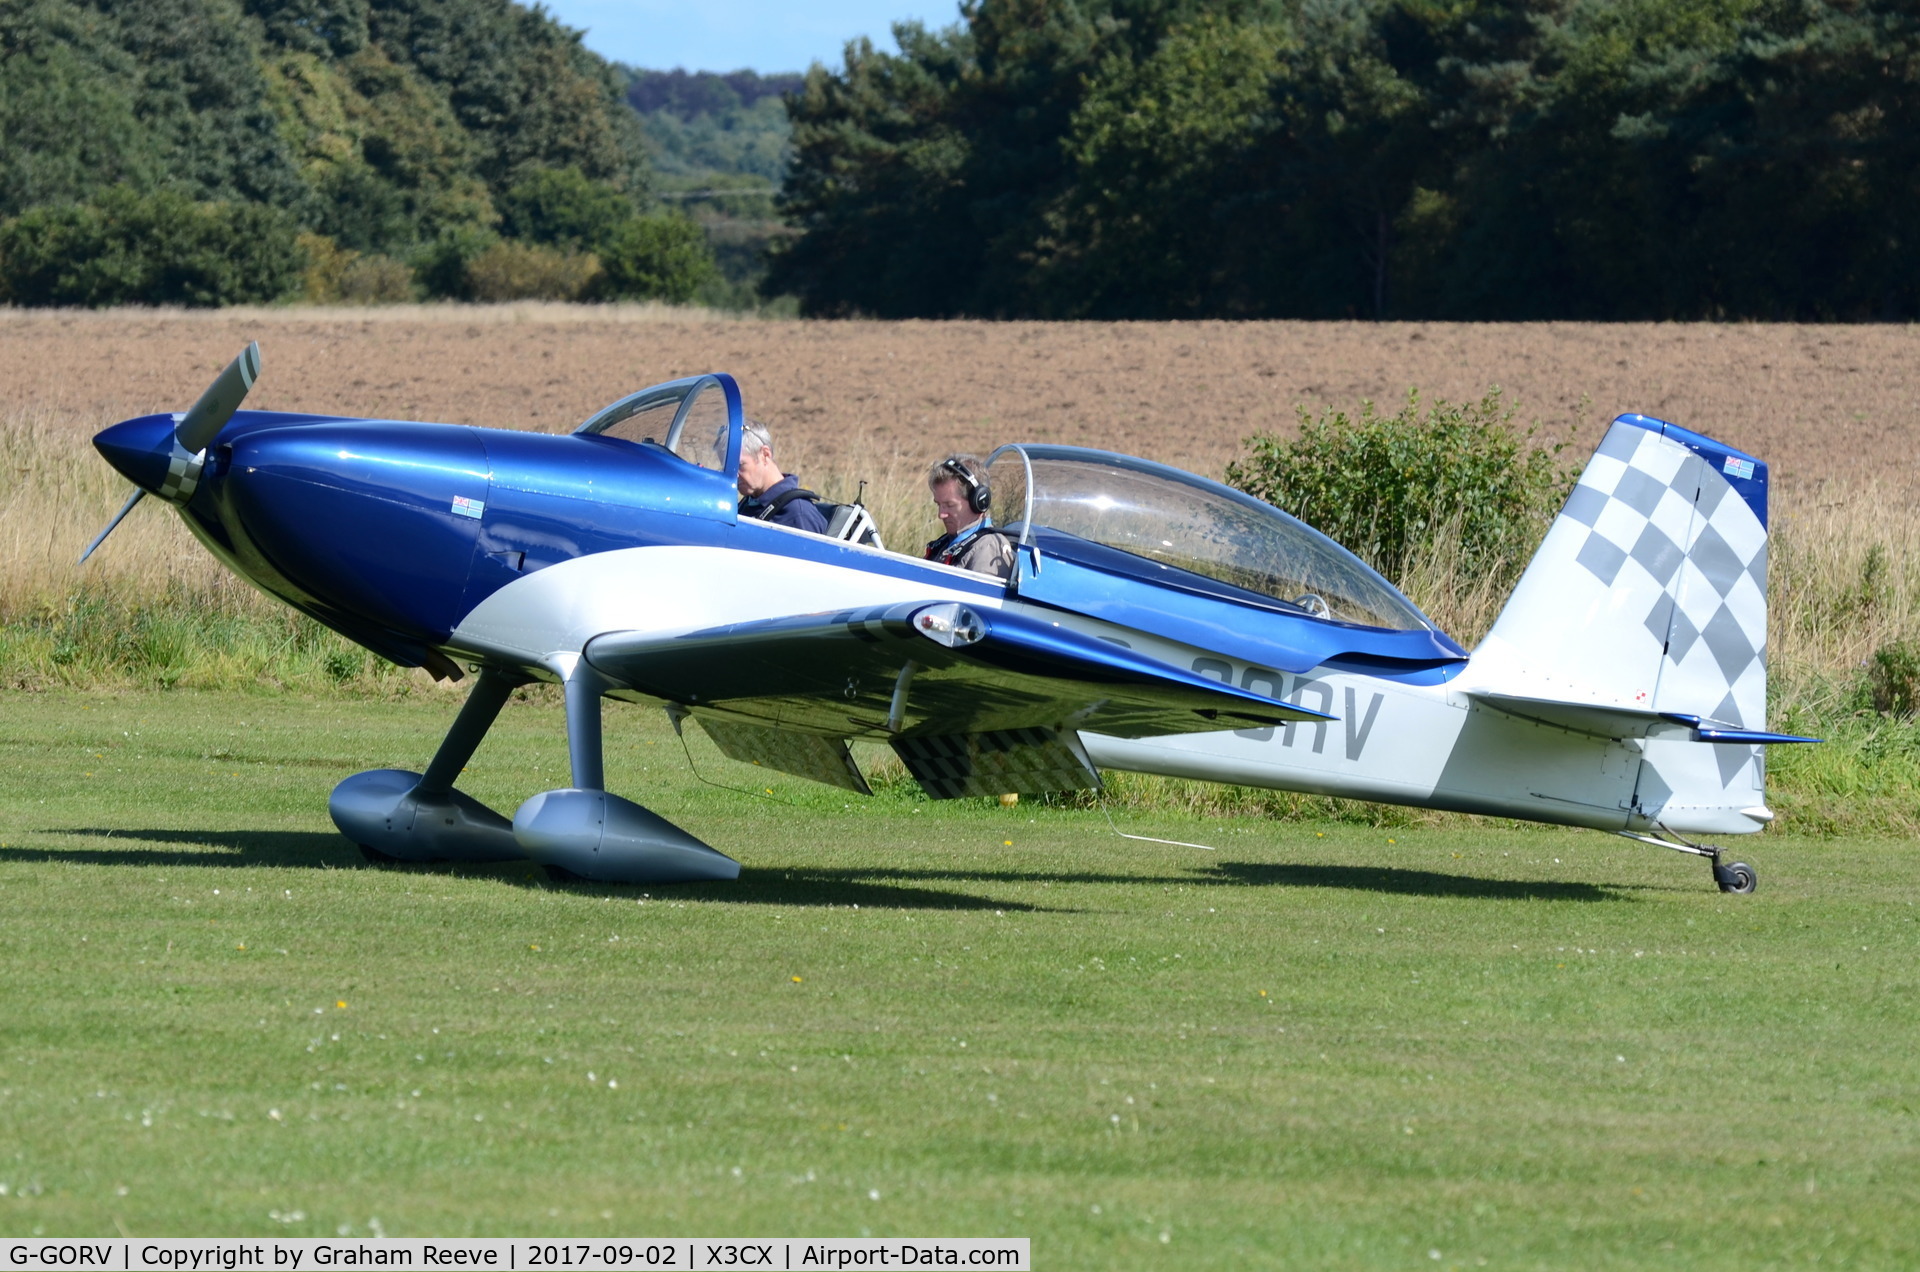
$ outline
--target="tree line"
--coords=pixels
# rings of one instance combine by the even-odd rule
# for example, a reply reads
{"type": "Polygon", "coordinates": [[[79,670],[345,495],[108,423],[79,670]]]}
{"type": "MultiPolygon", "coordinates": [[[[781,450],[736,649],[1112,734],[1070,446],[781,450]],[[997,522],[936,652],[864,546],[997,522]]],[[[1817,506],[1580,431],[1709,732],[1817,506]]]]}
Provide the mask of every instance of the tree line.
{"type": "Polygon", "coordinates": [[[799,234],[775,259],[766,288],[798,294],[807,313],[897,316],[1722,319],[1880,320],[1920,315],[1920,7],[1908,0],[966,0],[955,26],[896,26],[897,54],[855,41],[837,70],[816,65],[789,104],[795,150],[781,205],[799,234]]]}
{"type": "Polygon", "coordinates": [[[767,312],[792,311],[792,300],[761,295],[769,247],[789,235],[775,205],[787,164],[790,130],[784,100],[805,82],[802,73],[760,74],[747,69],[725,73],[651,70],[616,64],[616,72],[626,77],[625,98],[638,115],[648,141],[655,189],[663,201],[684,211],[699,224],[713,253],[720,277],[699,293],[702,303],[767,312]]]}
{"type": "Polygon", "coordinates": [[[684,301],[713,271],[699,227],[651,198],[647,149],[612,69],[543,11],[502,0],[0,0],[0,300],[20,304],[217,303],[270,300],[303,291],[313,299],[359,299],[661,296],[684,301]]]}

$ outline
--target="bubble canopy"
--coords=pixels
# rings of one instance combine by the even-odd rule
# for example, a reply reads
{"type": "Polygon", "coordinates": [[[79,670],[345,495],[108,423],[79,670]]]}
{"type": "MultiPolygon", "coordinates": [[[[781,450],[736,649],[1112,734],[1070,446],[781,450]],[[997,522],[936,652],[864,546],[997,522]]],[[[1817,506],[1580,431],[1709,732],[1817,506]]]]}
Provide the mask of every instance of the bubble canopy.
{"type": "Polygon", "coordinates": [[[612,437],[638,443],[660,445],[697,467],[729,473],[737,472],[739,436],[744,417],[738,388],[732,377],[722,374],[704,374],[655,385],[618,400],[594,414],[573,431],[578,434],[612,437]]]}
{"type": "Polygon", "coordinates": [[[1168,466],[1108,452],[1069,446],[1018,444],[997,449],[987,464],[996,507],[1006,529],[1042,556],[1058,556],[1113,573],[1150,576],[1159,584],[1339,623],[1400,631],[1436,631],[1432,623],[1399,591],[1347,549],[1283,511],[1232,488],[1168,466]]]}

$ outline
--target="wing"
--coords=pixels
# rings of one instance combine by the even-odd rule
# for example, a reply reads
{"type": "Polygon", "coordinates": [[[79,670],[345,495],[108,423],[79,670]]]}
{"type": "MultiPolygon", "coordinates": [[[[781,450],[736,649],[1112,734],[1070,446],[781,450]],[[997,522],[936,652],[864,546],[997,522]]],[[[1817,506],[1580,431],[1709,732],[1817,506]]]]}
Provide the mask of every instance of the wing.
{"type": "Polygon", "coordinates": [[[606,633],[588,642],[583,655],[595,669],[642,694],[744,724],[843,738],[898,739],[1065,727],[1128,738],[1326,719],[1324,714],[1221,683],[1030,615],[937,602],[758,621],[667,637],[629,632],[606,633]]]}

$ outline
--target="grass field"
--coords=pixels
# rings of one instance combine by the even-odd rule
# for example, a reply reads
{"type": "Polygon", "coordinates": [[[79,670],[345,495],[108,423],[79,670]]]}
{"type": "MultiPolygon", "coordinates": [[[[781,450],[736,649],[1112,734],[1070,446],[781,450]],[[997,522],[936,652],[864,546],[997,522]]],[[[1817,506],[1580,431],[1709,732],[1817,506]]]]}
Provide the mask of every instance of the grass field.
{"type": "MultiPolygon", "coordinates": [[[[1770,833],[1741,846],[1762,877],[1757,896],[1722,897],[1698,862],[1598,835],[1478,824],[1431,829],[1121,816],[1122,829],[1214,844],[1209,852],[1115,840],[1099,812],[926,804],[897,789],[863,802],[796,781],[771,784],[692,741],[701,774],[762,791],[760,800],[698,783],[665,725],[632,707],[609,710],[613,785],[744,860],[738,883],[653,890],[551,887],[524,869],[391,873],[364,868],[323,812],[330,784],[362,767],[421,765],[446,725],[452,704],[195,692],[0,696],[0,963],[8,974],[0,1047],[0,1231],[10,1234],[504,1234],[1029,1235],[1036,1267],[1905,1267],[1920,1261],[1920,849],[1910,840],[1804,840],[1770,833]]],[[[462,785],[500,809],[565,778],[558,708],[510,706],[462,785]]]]}

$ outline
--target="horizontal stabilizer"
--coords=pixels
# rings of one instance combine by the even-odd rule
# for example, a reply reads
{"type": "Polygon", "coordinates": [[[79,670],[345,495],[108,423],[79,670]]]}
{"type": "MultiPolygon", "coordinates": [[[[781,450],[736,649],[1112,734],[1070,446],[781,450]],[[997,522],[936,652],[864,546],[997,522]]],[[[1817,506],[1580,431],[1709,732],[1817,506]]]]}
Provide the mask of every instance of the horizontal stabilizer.
{"type": "Polygon", "coordinates": [[[1688,714],[1649,710],[1606,704],[1533,698],[1483,691],[1469,691],[1467,696],[1482,705],[1515,717],[1592,736],[1617,739],[1667,737],[1703,742],[1768,744],[1816,742],[1814,738],[1748,730],[1735,725],[1688,714]]]}

